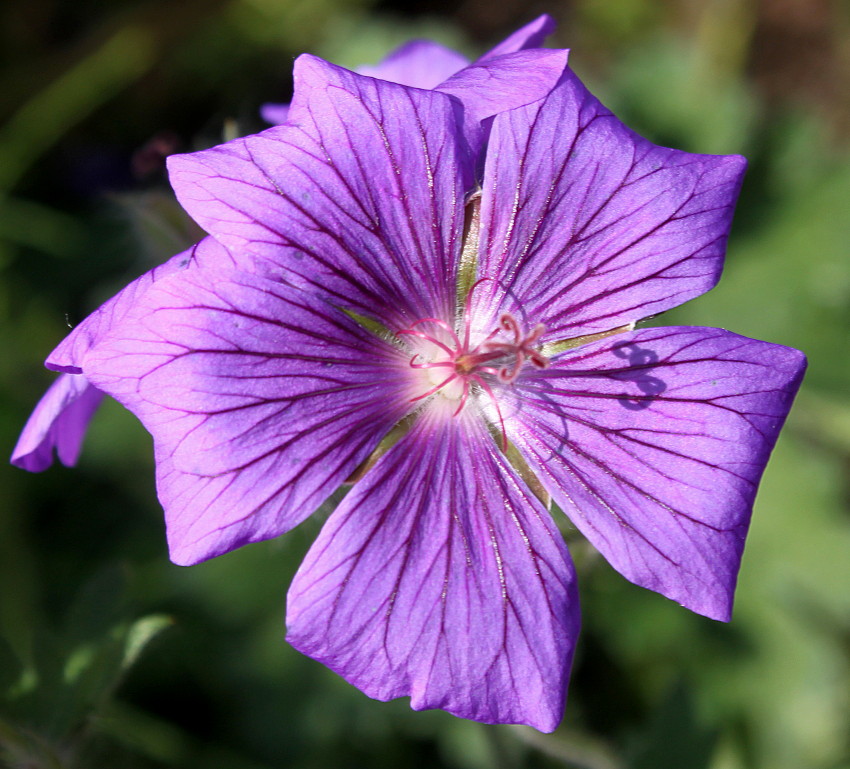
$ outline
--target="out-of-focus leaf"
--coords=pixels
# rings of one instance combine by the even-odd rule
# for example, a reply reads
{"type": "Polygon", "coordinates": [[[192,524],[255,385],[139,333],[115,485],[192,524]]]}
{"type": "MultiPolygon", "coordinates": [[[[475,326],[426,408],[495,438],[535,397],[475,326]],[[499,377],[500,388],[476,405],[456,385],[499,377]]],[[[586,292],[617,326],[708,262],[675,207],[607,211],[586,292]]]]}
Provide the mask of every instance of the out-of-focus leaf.
{"type": "Polygon", "coordinates": [[[599,37],[609,46],[614,42],[633,40],[639,35],[652,30],[653,22],[657,22],[661,16],[658,4],[652,0],[621,0],[615,4],[604,0],[583,0],[576,4],[582,26],[586,26],[594,37],[599,37]]]}
{"type": "Polygon", "coordinates": [[[186,249],[202,238],[204,234],[177,203],[172,194],[152,189],[143,193],[126,194],[113,196],[112,200],[134,237],[136,246],[135,251],[141,255],[144,269],[159,265],[175,254],[186,249]]]}
{"type": "Polygon", "coordinates": [[[78,249],[84,238],[84,229],[78,220],[66,213],[32,201],[19,198],[6,198],[0,208],[0,239],[35,248],[55,257],[66,257],[78,249]]]}
{"type": "Polygon", "coordinates": [[[800,394],[795,405],[794,419],[793,423],[809,440],[846,457],[850,457],[850,399],[841,399],[834,396],[828,396],[810,389],[800,394]]]}
{"type": "Polygon", "coordinates": [[[99,715],[97,722],[98,731],[112,737],[133,750],[171,766],[182,765],[190,753],[192,739],[176,725],[150,715],[130,705],[115,700],[104,707],[99,715]]]}
{"type": "Polygon", "coordinates": [[[558,766],[566,766],[572,769],[625,769],[625,764],[615,753],[612,747],[602,739],[583,732],[574,727],[562,724],[556,732],[550,735],[542,734],[524,726],[509,727],[513,735],[527,746],[553,759],[558,766]]]}
{"type": "Polygon", "coordinates": [[[59,750],[38,735],[18,726],[0,719],[0,767],[11,769],[71,769],[70,764],[65,761],[59,750]]]}
{"type": "Polygon", "coordinates": [[[126,671],[135,664],[139,656],[151,640],[173,624],[173,620],[170,616],[159,614],[144,617],[132,623],[126,633],[124,649],[124,656],[122,662],[122,669],[126,671]]]}
{"type": "Polygon", "coordinates": [[[291,0],[237,0],[230,6],[230,13],[226,21],[229,25],[238,27],[248,40],[255,45],[284,47],[291,50],[302,50],[305,40],[319,40],[329,19],[356,13],[369,4],[364,0],[291,0]]]}

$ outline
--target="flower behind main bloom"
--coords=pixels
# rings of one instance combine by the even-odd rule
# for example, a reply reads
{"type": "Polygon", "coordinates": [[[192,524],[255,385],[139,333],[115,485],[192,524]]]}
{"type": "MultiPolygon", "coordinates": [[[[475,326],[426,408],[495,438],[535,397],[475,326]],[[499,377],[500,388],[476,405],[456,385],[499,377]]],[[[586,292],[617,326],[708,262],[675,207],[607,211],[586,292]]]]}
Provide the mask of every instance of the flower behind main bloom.
{"type": "MultiPolygon", "coordinates": [[[[461,54],[433,41],[418,39],[409,41],[386,55],[377,65],[361,65],[355,71],[361,74],[402,85],[426,89],[434,89],[471,63],[461,54]]],[[[541,47],[546,37],[554,31],[555,23],[551,17],[544,14],[515,32],[478,59],[476,63],[483,63],[500,55],[526,49],[541,47]]],[[[288,120],[290,104],[266,103],[261,108],[262,117],[270,124],[280,125],[288,120]]]]}
{"type": "Polygon", "coordinates": [[[633,329],[636,322],[693,298],[716,284],[745,162],[739,157],[696,155],[658,147],[630,132],[589,93],[566,65],[566,52],[535,49],[496,55],[458,72],[432,91],[358,75],[307,55],[295,62],[295,97],[285,125],[199,153],[171,158],[171,180],[180,202],[228,256],[157,279],[106,331],[76,348],[69,342],[49,359],[55,369],[80,372],[137,414],[155,438],[159,495],[165,509],[172,559],[186,565],[286,532],[307,517],[359,468],[366,470],[328,520],[293,580],[288,599],[288,640],[377,699],[409,695],[413,708],[437,708],[489,723],[523,723],[551,732],[560,720],[579,621],[574,569],[548,507],[549,497],[625,577],[712,618],[727,620],[756,487],[804,371],[805,358],[795,350],[701,327],[633,329]]]}

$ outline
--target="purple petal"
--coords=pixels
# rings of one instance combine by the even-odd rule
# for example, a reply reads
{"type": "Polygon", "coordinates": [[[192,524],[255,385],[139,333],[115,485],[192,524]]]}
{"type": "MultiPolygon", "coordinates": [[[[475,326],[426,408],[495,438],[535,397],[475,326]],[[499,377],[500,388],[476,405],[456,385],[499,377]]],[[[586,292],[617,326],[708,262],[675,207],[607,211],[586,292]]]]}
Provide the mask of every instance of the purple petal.
{"type": "Polygon", "coordinates": [[[567,65],[568,50],[538,50],[520,51],[490,58],[465,68],[438,86],[437,90],[458,98],[464,106],[464,129],[469,145],[477,157],[488,135],[488,127],[482,126],[482,122],[495,115],[543,99],[558,83],[567,65]]]}
{"type": "Polygon", "coordinates": [[[553,498],[595,547],[629,580],[658,592],[705,616],[727,621],[757,485],[800,382],[806,359],[798,351],[713,328],[652,328],[597,341],[558,356],[547,370],[529,372],[515,385],[517,412],[506,421],[509,435],[553,498]]]}
{"type": "Polygon", "coordinates": [[[527,49],[542,47],[546,37],[554,32],[556,25],[555,20],[547,14],[543,14],[535,20],[516,31],[503,41],[478,59],[476,63],[481,63],[501,55],[527,49]]]}
{"type": "Polygon", "coordinates": [[[158,457],[181,475],[160,468],[160,499],[167,508],[173,559],[180,564],[193,563],[247,543],[280,535],[312,513],[374,449],[379,441],[412,406],[405,391],[410,371],[394,346],[364,331],[342,312],[296,289],[242,273],[224,270],[190,270],[156,282],[127,315],[87,355],[83,364],[92,381],[136,414],[154,436],[158,457]]]}
{"type": "MultiPolygon", "coordinates": [[[[281,509],[285,501],[280,498],[275,483],[263,480],[257,485],[257,478],[263,474],[257,469],[243,471],[237,470],[216,475],[201,475],[180,471],[175,467],[168,449],[162,446],[156,446],[156,473],[157,493],[165,515],[166,531],[170,557],[175,564],[189,566],[231,551],[247,543],[273,538],[281,532],[281,509]]],[[[269,473],[275,473],[274,466],[269,464],[269,473]]],[[[288,528],[290,523],[284,523],[283,528],[288,528]]]]}
{"type": "Polygon", "coordinates": [[[287,122],[290,109],[290,104],[269,103],[261,105],[260,113],[263,120],[272,125],[281,125],[287,122]]]}
{"type": "Polygon", "coordinates": [[[444,94],[408,88],[360,76],[305,54],[295,64],[296,93],[288,124],[203,152],[169,158],[172,183],[183,206],[206,229],[241,257],[256,260],[245,269],[280,275],[298,285],[316,287],[333,298],[333,302],[375,318],[396,330],[427,316],[451,317],[455,306],[454,278],[462,231],[464,194],[471,184],[473,165],[460,140],[456,105],[444,94]]]}
{"type": "Polygon", "coordinates": [[[427,40],[414,40],[404,44],[390,53],[378,65],[358,67],[356,71],[360,74],[398,84],[423,89],[432,89],[468,65],[469,61],[462,55],[438,43],[427,40]]]}
{"type": "Polygon", "coordinates": [[[495,117],[488,151],[481,216],[480,276],[494,279],[483,284],[476,298],[480,308],[487,304],[494,318],[506,310],[547,325],[546,341],[608,330],[669,309],[710,289],[720,276],[728,231],[745,164],[741,157],[697,155],[655,146],[627,129],[593,97],[570,71],[556,89],[543,101],[495,117]]]}
{"type": "Polygon", "coordinates": [[[197,244],[173,257],[165,263],[152,269],[132,282],[79,323],[54,350],[46,361],[46,366],[53,370],[78,374],[82,372],[82,361],[86,353],[108,332],[111,327],[120,321],[154,282],[183,269],[198,266],[209,268],[233,266],[233,259],[224,247],[211,238],[205,238],[197,244]]]}
{"type": "Polygon", "coordinates": [[[413,709],[441,708],[459,716],[489,723],[525,723],[548,733],[560,722],[579,619],[574,570],[564,543],[546,510],[510,468],[483,427],[455,419],[432,420],[426,417],[359,482],[329,519],[295,576],[288,596],[288,640],[301,651],[327,665],[370,696],[382,700],[409,695],[413,709]]]}
{"type": "Polygon", "coordinates": [[[104,395],[88,382],[83,375],[62,374],[54,382],[34,409],[21,434],[11,458],[11,464],[31,472],[41,472],[52,465],[54,448],[60,461],[67,466],[75,466],[88,425],[104,395]]]}

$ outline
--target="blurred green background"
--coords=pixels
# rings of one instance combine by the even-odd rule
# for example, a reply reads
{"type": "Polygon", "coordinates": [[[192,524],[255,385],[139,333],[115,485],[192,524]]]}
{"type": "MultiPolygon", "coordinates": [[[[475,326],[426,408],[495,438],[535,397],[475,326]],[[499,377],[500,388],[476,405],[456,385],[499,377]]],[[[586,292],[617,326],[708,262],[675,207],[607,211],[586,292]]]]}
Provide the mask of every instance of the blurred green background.
{"type": "Polygon", "coordinates": [[[154,487],[150,440],[137,422],[111,401],[97,416],[77,469],[56,468],[37,476],[0,465],[0,766],[37,769],[424,767],[571,767],[584,769],[845,769],[850,766],[850,134],[850,5],[840,0],[629,0],[400,2],[368,0],[18,0],[0,9],[0,443],[9,454],[26,417],[52,376],[40,363],[68,328],[124,283],[195,240],[197,233],[174,205],[163,171],[163,157],[261,129],[260,103],[289,100],[291,59],[305,49],[350,67],[371,62],[410,37],[432,37],[474,56],[542,11],[554,15],[561,26],[550,44],[572,48],[572,66],[627,123],[658,143],[698,152],[741,153],[751,159],[720,287],[654,323],[711,325],[800,348],[811,356],[808,377],[764,478],[744,559],[732,624],[714,623],[629,584],[578,543],[584,623],[566,715],[559,731],[546,737],[523,727],[484,727],[437,712],[412,713],[405,702],[376,703],[283,643],[284,595],[295,568],[321,525],[317,517],[282,539],[252,546],[188,570],[169,564],[154,487]]]}

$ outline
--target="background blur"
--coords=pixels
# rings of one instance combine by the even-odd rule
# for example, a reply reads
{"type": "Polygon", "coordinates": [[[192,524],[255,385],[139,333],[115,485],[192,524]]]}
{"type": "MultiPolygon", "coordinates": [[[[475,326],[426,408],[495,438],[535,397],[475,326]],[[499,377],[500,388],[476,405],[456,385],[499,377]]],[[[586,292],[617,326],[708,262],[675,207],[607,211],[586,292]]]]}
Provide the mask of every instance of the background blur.
{"type": "Polygon", "coordinates": [[[571,767],[597,769],[845,769],[850,766],[850,140],[850,5],[840,0],[539,0],[380,1],[376,0],[12,0],[0,9],[0,445],[8,455],[32,406],[53,377],[40,363],[68,328],[119,287],[196,239],[195,229],[175,207],[163,171],[163,157],[261,129],[260,103],[289,100],[292,58],[307,50],[349,67],[371,62],[410,37],[432,37],[474,56],[541,12],[553,13],[561,26],[549,44],[572,48],[571,65],[624,121],[657,143],[698,152],[745,154],[751,162],[730,244],[726,273],[718,289],[655,322],[717,326],[802,349],[811,357],[808,377],[764,479],[743,564],[733,623],[714,623],[631,585],[579,546],[584,624],[565,721],[551,737],[517,727],[484,727],[437,712],[411,713],[406,702],[376,703],[283,643],[284,596],[294,571],[321,524],[314,518],[284,537],[187,569],[169,564],[154,487],[150,441],[140,425],[112,401],[97,416],[77,470],[56,467],[38,477],[0,465],[0,766],[65,769],[248,769],[354,767],[571,767]]]}

